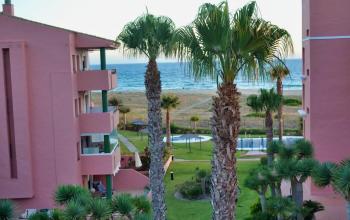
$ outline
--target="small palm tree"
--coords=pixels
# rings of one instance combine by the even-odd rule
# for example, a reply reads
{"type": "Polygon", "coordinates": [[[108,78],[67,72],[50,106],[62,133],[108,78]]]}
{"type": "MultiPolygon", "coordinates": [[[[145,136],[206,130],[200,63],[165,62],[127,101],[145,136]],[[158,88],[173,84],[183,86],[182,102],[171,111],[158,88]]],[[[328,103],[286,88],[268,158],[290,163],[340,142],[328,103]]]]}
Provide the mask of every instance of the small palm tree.
{"type": "Polygon", "coordinates": [[[14,205],[12,201],[8,200],[2,200],[4,199],[0,200],[0,220],[9,220],[13,218],[14,216],[14,205]]]}
{"type": "Polygon", "coordinates": [[[150,164],[150,186],[152,193],[153,214],[155,219],[159,219],[162,220],[166,218],[166,208],[164,194],[164,185],[163,181],[164,177],[164,170],[162,162],[163,154],[164,151],[162,141],[161,92],[161,85],[160,74],[156,60],[162,54],[166,56],[171,55],[173,48],[173,42],[175,30],[175,25],[171,19],[167,17],[161,16],[158,17],[147,13],[126,25],[118,37],[118,39],[124,43],[124,52],[130,52],[133,56],[145,55],[148,59],[148,63],[145,78],[146,95],[148,102],[148,128],[150,136],[151,166],[150,164]]]}
{"type": "Polygon", "coordinates": [[[263,166],[260,167],[260,168],[252,170],[248,176],[245,180],[245,186],[257,192],[259,196],[260,203],[262,210],[264,214],[267,210],[267,205],[266,194],[268,187],[270,183],[269,178],[269,171],[267,167],[263,166]]]}
{"type": "Polygon", "coordinates": [[[101,199],[94,199],[90,201],[87,208],[88,212],[92,214],[92,218],[95,220],[106,220],[110,218],[112,213],[110,205],[108,201],[109,200],[101,199]]]}
{"type": "Polygon", "coordinates": [[[339,162],[341,163],[337,164],[328,162],[318,165],[314,170],[312,177],[315,184],[321,187],[324,187],[328,185],[331,185],[335,191],[339,193],[347,202],[347,219],[350,219],[350,159],[339,162]]]}
{"type": "Polygon", "coordinates": [[[190,118],[190,122],[191,121],[193,125],[193,129],[196,130],[197,128],[197,124],[199,120],[200,120],[198,116],[193,116],[190,118]]]}
{"type": "MultiPolygon", "coordinates": [[[[286,65],[284,63],[278,62],[275,66],[274,64],[270,71],[271,78],[274,80],[276,80],[276,84],[277,94],[283,97],[283,79],[290,74],[290,72],[286,65]]],[[[283,118],[283,102],[282,102],[278,109],[279,132],[279,140],[282,141],[284,127],[283,118]]]]}
{"type": "Polygon", "coordinates": [[[121,195],[117,195],[113,198],[111,203],[112,209],[114,212],[118,212],[124,216],[129,217],[127,218],[132,219],[132,212],[134,208],[133,205],[132,201],[132,197],[128,194],[119,194],[121,195]]]}
{"type": "Polygon", "coordinates": [[[91,196],[90,192],[86,189],[80,186],[76,185],[59,185],[54,194],[55,202],[59,204],[60,205],[64,205],[70,202],[70,201],[77,200],[81,201],[81,202],[89,200],[91,197],[91,196]]]}
{"type": "Polygon", "coordinates": [[[86,208],[78,202],[73,200],[73,201],[68,202],[64,210],[63,215],[64,215],[64,219],[69,220],[81,220],[85,219],[87,215],[86,208]]]}
{"type": "Polygon", "coordinates": [[[171,137],[170,120],[170,112],[171,110],[176,108],[180,103],[179,99],[177,96],[173,95],[163,95],[162,98],[161,103],[161,107],[166,110],[166,143],[167,147],[171,147],[171,137]]]}
{"type": "Polygon", "coordinates": [[[127,120],[127,115],[130,111],[130,108],[126,106],[122,105],[124,106],[120,106],[119,109],[120,113],[124,114],[123,115],[123,122],[124,130],[126,130],[127,120]]]}
{"type": "Polygon", "coordinates": [[[291,37],[288,32],[260,18],[255,1],[251,2],[240,9],[234,14],[230,13],[227,0],[217,5],[208,3],[201,6],[195,20],[189,25],[178,30],[177,37],[178,48],[177,54],[181,60],[186,60],[195,78],[208,78],[217,79],[218,86],[217,97],[213,97],[211,124],[214,145],[212,163],[212,178],[211,203],[213,207],[213,219],[234,219],[235,214],[237,187],[236,164],[235,155],[240,124],[240,117],[239,94],[235,82],[236,78],[241,71],[248,78],[253,80],[265,78],[264,66],[271,62],[275,56],[287,54],[292,47],[291,37]]]}
{"type": "Polygon", "coordinates": [[[136,209],[136,212],[139,213],[144,213],[149,214],[151,210],[151,205],[149,199],[145,196],[138,196],[134,198],[133,199],[133,203],[136,209]]]}
{"type": "MultiPolygon", "coordinates": [[[[262,89],[260,90],[260,94],[259,96],[255,95],[250,95],[247,99],[247,105],[257,112],[261,112],[261,111],[265,112],[265,125],[267,141],[268,145],[272,144],[273,138],[273,120],[272,113],[278,110],[278,109],[282,102],[282,97],[276,93],[275,93],[274,89],[266,90],[267,89],[262,89]]],[[[270,152],[268,155],[269,162],[268,160],[270,166],[272,163],[272,157],[273,157],[270,152]]]]}

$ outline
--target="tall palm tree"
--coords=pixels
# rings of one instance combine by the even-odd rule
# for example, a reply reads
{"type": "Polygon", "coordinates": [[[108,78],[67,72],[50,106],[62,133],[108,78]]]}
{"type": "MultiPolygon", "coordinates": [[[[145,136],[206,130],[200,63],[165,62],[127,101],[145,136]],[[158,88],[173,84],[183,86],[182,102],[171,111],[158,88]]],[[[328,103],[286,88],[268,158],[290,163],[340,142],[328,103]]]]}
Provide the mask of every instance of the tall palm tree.
{"type": "Polygon", "coordinates": [[[175,31],[175,26],[173,22],[170,18],[162,16],[158,17],[147,13],[126,25],[118,37],[119,40],[124,43],[124,52],[130,52],[133,56],[143,55],[148,58],[148,63],[145,78],[146,95],[148,102],[148,127],[150,138],[151,163],[150,168],[150,186],[152,193],[152,202],[154,219],[165,219],[166,211],[164,196],[164,185],[163,181],[164,175],[164,171],[162,161],[163,154],[162,135],[161,99],[161,85],[160,74],[156,60],[162,54],[166,56],[170,55],[172,51],[173,39],[175,31]]]}
{"type": "Polygon", "coordinates": [[[315,184],[321,187],[324,187],[328,185],[331,185],[335,191],[339,193],[347,202],[346,209],[347,207],[347,219],[350,220],[350,159],[342,161],[338,164],[327,162],[318,165],[314,170],[312,177],[315,184]]]}
{"type": "MultiPolygon", "coordinates": [[[[284,63],[279,62],[275,65],[273,65],[270,71],[271,78],[274,80],[276,80],[276,84],[277,94],[283,97],[283,79],[290,74],[290,72],[288,68],[284,63]]],[[[283,102],[282,102],[278,109],[279,132],[279,140],[282,141],[284,127],[283,110],[283,102]]]]}
{"type": "Polygon", "coordinates": [[[178,97],[174,95],[163,95],[162,98],[161,103],[161,107],[166,110],[166,143],[167,147],[171,148],[171,137],[170,120],[170,112],[173,108],[174,109],[180,104],[179,97],[178,97]]]}
{"type": "MultiPolygon", "coordinates": [[[[266,90],[267,89],[262,89],[260,90],[260,94],[259,96],[255,95],[250,95],[247,99],[247,105],[257,112],[261,112],[261,111],[265,112],[265,127],[266,131],[267,143],[268,146],[272,143],[273,139],[273,120],[272,113],[278,110],[282,102],[282,97],[276,93],[275,93],[274,89],[266,90]]],[[[268,164],[272,166],[272,163],[273,155],[271,155],[272,151],[268,155],[268,164]]]]}
{"type": "Polygon", "coordinates": [[[235,155],[240,124],[239,93],[234,81],[240,71],[249,79],[264,79],[266,75],[262,73],[266,63],[272,62],[274,56],[289,53],[292,44],[290,35],[284,30],[264,20],[259,17],[256,2],[251,2],[236,12],[233,16],[229,11],[228,3],[225,1],[217,5],[207,3],[201,6],[195,20],[189,25],[177,30],[177,54],[180,60],[186,60],[195,78],[208,78],[217,79],[218,85],[217,97],[213,97],[211,124],[214,145],[212,161],[212,180],[211,201],[213,208],[213,219],[234,219],[235,202],[237,191],[236,160],[235,155]]]}

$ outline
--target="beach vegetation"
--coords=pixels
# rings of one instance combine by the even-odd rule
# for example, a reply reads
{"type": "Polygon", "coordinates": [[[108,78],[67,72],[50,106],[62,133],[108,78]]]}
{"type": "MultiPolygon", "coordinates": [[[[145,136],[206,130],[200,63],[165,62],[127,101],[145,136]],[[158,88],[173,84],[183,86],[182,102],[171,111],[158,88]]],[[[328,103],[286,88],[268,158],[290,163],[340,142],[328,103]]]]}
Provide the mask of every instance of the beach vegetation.
{"type": "Polygon", "coordinates": [[[125,105],[119,107],[120,114],[121,112],[123,115],[123,129],[126,130],[127,120],[127,114],[131,111],[129,107],[127,106],[123,106],[125,105]]]}
{"type": "Polygon", "coordinates": [[[302,105],[302,101],[298,99],[292,98],[284,98],[283,100],[283,104],[287,106],[300,106],[302,105]]]}
{"type": "Polygon", "coordinates": [[[198,116],[191,116],[190,121],[191,122],[193,126],[191,127],[193,127],[193,131],[196,131],[197,129],[197,124],[200,119],[198,116]]]}

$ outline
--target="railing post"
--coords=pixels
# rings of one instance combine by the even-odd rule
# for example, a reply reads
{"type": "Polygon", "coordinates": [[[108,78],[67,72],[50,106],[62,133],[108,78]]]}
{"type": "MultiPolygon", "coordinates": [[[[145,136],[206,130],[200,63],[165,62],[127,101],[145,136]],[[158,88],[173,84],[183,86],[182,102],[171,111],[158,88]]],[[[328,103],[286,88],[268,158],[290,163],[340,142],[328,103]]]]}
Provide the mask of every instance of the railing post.
{"type": "MultiPolygon", "coordinates": [[[[112,197],[112,176],[110,175],[106,175],[106,195],[108,199],[111,199],[112,197]]],[[[104,48],[100,48],[100,60],[101,70],[106,70],[106,49],[104,48]]],[[[106,90],[102,90],[102,108],[103,112],[108,112],[108,97],[107,95],[108,91],[106,90]]],[[[104,135],[104,152],[106,153],[110,153],[110,138],[109,133],[108,135],[104,135]]]]}

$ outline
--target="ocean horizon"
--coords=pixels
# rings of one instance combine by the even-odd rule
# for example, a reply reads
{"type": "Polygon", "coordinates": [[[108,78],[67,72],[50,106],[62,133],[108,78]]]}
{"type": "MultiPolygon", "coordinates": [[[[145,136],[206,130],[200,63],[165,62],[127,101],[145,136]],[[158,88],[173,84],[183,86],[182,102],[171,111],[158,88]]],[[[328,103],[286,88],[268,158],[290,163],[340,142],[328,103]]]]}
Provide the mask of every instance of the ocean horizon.
{"type": "MultiPolygon", "coordinates": [[[[186,70],[186,66],[178,62],[163,62],[158,64],[159,71],[161,72],[162,90],[215,90],[217,86],[217,81],[209,78],[197,80],[186,70]]],[[[117,69],[117,88],[112,91],[121,92],[133,91],[137,92],[145,90],[144,83],[144,76],[146,69],[146,63],[129,63],[125,64],[112,64],[106,65],[108,69],[117,69]]],[[[289,59],[285,61],[288,68],[289,68],[291,73],[283,82],[284,90],[302,90],[302,78],[301,80],[302,63],[302,59],[289,59]]],[[[246,80],[240,73],[235,82],[239,89],[249,89],[270,88],[275,87],[275,81],[263,81],[253,82],[246,80]]],[[[99,69],[99,65],[91,65],[91,69],[99,69]]]]}

